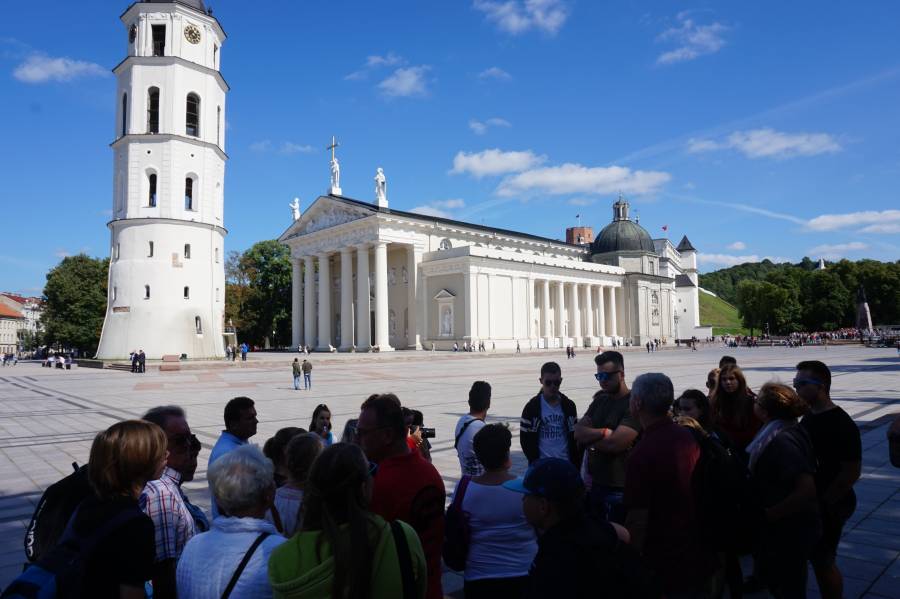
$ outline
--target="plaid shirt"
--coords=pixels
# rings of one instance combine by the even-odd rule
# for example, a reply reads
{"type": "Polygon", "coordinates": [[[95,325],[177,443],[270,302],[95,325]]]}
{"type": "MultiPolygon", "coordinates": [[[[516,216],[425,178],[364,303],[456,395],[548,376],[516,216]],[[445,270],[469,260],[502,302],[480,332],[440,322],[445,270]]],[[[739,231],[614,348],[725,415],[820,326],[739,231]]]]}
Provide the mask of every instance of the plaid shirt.
{"type": "Polygon", "coordinates": [[[140,508],[153,520],[155,532],[156,560],[158,562],[168,559],[178,559],[187,541],[203,529],[203,523],[196,524],[186,497],[181,490],[181,474],[167,466],[159,479],[147,482],[139,500],[140,508]]]}

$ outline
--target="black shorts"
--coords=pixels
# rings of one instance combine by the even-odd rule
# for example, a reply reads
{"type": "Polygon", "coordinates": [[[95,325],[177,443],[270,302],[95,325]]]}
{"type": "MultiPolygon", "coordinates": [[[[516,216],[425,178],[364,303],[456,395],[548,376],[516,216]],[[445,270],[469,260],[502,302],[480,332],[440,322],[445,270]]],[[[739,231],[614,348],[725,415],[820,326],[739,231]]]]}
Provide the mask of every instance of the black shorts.
{"type": "Polygon", "coordinates": [[[810,562],[815,569],[831,567],[835,562],[837,549],[847,518],[832,515],[822,514],[822,534],[812,551],[810,557],[810,562]]]}

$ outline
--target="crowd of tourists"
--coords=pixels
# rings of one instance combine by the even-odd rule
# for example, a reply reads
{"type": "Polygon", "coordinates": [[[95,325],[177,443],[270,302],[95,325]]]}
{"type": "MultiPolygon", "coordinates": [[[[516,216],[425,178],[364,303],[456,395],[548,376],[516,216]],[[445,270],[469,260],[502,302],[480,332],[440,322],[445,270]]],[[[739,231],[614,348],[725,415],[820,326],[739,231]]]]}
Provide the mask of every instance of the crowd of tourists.
{"type": "Polygon", "coordinates": [[[831,398],[831,370],[821,361],[799,362],[791,386],[771,381],[752,392],[736,360],[725,355],[705,380],[706,391],[686,389],[676,397],[672,381],[664,373],[642,373],[629,384],[622,353],[608,350],[594,356],[598,389],[584,414],[562,391],[562,367],[549,361],[539,369],[539,391],[524,403],[517,437],[529,467],[521,479],[511,474],[513,431],[504,422],[489,423],[492,388],[487,381],[474,381],[468,395],[469,410],[457,423],[453,437],[461,476],[448,505],[443,478],[430,461],[428,436],[421,413],[404,407],[394,393],[369,395],[337,440],[331,431],[331,409],[318,404],[307,428],[283,427],[261,447],[249,442],[257,434],[257,406],[248,396],[231,399],[224,408],[224,428],[209,457],[210,514],[193,504],[182,486],[193,479],[202,447],[180,406],[159,406],[141,418],[117,423],[95,437],[84,476],[89,485],[54,544],[48,543],[2,597],[35,596],[25,592],[50,582],[77,586],[74,596],[91,597],[199,599],[226,597],[343,598],[442,598],[442,567],[462,572],[465,597],[653,597],[684,598],[741,597],[750,589],[768,589],[776,598],[806,597],[807,564],[812,566],[822,598],[842,598],[842,578],[835,559],[842,528],[855,509],[854,484],[861,474],[861,442],[857,425],[831,398]],[[741,557],[752,556],[752,570],[742,572],[741,557]]]}

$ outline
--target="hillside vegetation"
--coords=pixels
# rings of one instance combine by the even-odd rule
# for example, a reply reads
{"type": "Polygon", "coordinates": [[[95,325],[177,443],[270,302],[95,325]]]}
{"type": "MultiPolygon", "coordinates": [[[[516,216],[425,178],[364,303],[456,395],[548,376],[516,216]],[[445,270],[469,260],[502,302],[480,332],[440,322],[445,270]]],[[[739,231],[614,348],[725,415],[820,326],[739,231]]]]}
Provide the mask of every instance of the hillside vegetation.
{"type": "Polygon", "coordinates": [[[743,326],[737,308],[718,297],[711,296],[701,291],[699,295],[700,315],[700,323],[705,326],[713,326],[713,335],[731,334],[735,335],[739,334],[743,335],[749,332],[743,326]]]}

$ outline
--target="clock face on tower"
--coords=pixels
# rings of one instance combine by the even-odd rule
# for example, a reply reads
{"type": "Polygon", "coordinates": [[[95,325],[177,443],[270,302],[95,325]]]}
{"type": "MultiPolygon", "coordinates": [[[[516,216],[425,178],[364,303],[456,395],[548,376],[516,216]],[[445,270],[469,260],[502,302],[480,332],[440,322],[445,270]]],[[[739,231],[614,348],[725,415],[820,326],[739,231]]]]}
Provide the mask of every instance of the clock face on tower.
{"type": "Polygon", "coordinates": [[[137,32],[137,28],[136,24],[132,24],[130,28],[129,35],[129,42],[132,43],[135,41],[137,32]]]}
{"type": "Polygon", "coordinates": [[[198,44],[201,39],[201,35],[200,31],[196,26],[192,25],[188,25],[184,30],[185,37],[190,43],[194,44],[198,44]]]}

